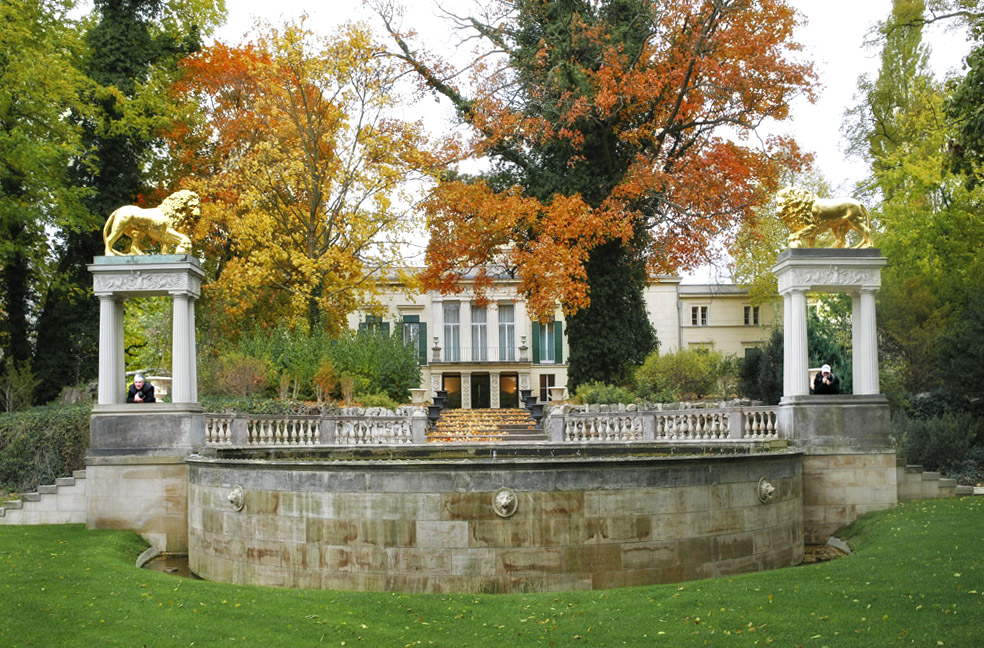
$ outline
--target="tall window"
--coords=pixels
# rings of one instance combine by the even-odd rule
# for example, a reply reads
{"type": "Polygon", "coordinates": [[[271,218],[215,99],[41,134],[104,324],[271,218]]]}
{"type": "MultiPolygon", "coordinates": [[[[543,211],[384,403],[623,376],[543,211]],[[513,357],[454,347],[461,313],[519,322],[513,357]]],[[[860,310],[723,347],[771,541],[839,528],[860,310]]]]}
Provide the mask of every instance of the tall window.
{"type": "Polygon", "coordinates": [[[552,374],[540,374],[540,390],[539,401],[545,403],[549,401],[549,388],[555,386],[555,376],[552,374]]]}
{"type": "Polygon", "coordinates": [[[426,345],[427,337],[427,333],[426,322],[420,322],[420,315],[403,315],[401,325],[401,333],[404,344],[412,347],[417,352],[419,364],[423,365],[427,363],[427,349],[426,345]]]}
{"type": "Polygon", "coordinates": [[[445,302],[443,307],[444,323],[444,357],[445,361],[454,362],[460,361],[460,317],[459,304],[456,302],[445,302]]]}
{"type": "Polygon", "coordinates": [[[471,338],[472,350],[471,359],[476,362],[488,360],[488,340],[487,309],[483,305],[482,307],[471,305],[471,338]]]}
{"type": "Polygon", "coordinates": [[[504,304],[499,306],[498,311],[499,319],[499,360],[504,361],[515,361],[516,356],[515,349],[515,310],[514,305],[510,304],[506,305],[504,304]]]}
{"type": "Polygon", "coordinates": [[[744,325],[749,326],[753,325],[755,326],[759,325],[759,306],[744,306],[744,325]]]}
{"type": "Polygon", "coordinates": [[[692,326],[707,326],[708,320],[708,306],[692,306],[692,326]]]}
{"type": "Polygon", "coordinates": [[[539,335],[540,363],[555,363],[555,344],[554,340],[555,322],[551,322],[546,324],[541,324],[539,330],[539,335]]]}

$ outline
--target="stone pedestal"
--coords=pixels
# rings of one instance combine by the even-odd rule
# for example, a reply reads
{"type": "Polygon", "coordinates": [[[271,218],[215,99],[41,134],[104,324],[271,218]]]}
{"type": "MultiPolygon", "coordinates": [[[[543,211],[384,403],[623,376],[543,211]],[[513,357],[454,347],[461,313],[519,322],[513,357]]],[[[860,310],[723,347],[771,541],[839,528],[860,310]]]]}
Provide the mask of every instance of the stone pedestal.
{"type": "Polygon", "coordinates": [[[784,395],[779,407],[779,425],[796,446],[804,450],[803,487],[804,540],[809,543],[822,543],[840,527],[853,521],[865,513],[894,506],[897,502],[896,456],[887,400],[879,391],[875,304],[875,294],[880,285],[880,269],[887,263],[878,250],[792,249],[781,253],[774,269],[784,301],[784,395]],[[822,396],[810,395],[807,343],[807,295],[811,292],[844,293],[852,296],[853,394],[822,396]]]}
{"type": "Polygon", "coordinates": [[[100,300],[99,393],[90,421],[91,442],[86,459],[88,488],[86,507],[87,528],[114,528],[135,530],[161,552],[187,552],[188,545],[187,457],[204,445],[204,415],[197,401],[197,384],[194,305],[199,295],[202,272],[199,261],[190,255],[149,255],[145,256],[97,257],[89,268],[94,277],[94,291],[100,300]],[[171,403],[125,403],[123,303],[128,299],[169,295],[173,301],[172,375],[171,403]]]}

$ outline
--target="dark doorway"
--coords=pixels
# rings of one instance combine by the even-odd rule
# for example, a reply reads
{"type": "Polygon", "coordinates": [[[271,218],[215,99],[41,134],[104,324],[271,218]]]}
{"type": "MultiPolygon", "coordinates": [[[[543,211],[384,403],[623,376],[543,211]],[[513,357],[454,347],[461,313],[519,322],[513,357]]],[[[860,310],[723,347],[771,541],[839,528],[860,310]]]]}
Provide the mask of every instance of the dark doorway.
{"type": "Polygon", "coordinates": [[[518,380],[518,374],[505,374],[500,376],[500,408],[519,408],[518,380]]]}
{"type": "Polygon", "coordinates": [[[459,375],[443,375],[442,382],[443,389],[447,391],[447,399],[445,405],[448,409],[461,409],[461,379],[459,375]]]}
{"type": "Polygon", "coordinates": [[[490,390],[490,378],[489,374],[473,374],[471,377],[471,405],[472,409],[487,409],[491,407],[490,390]]]}

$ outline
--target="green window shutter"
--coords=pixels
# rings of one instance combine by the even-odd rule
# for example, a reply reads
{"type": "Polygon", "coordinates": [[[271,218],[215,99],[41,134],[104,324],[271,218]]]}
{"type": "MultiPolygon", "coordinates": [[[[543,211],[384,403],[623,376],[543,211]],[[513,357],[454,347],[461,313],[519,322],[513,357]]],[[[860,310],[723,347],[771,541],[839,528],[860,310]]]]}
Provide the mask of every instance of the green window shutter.
{"type": "Polygon", "coordinates": [[[532,322],[532,361],[535,365],[540,363],[540,324],[537,322],[532,322]]]}
{"type": "Polygon", "coordinates": [[[419,361],[422,366],[427,364],[427,322],[419,322],[419,337],[418,341],[419,349],[418,348],[419,356],[419,361]]]}
{"type": "Polygon", "coordinates": [[[561,321],[555,321],[553,326],[554,334],[555,361],[558,365],[563,363],[563,325],[561,321]]]}
{"type": "Polygon", "coordinates": [[[390,332],[390,323],[388,322],[380,322],[380,329],[383,334],[383,335],[388,336],[390,332]]]}

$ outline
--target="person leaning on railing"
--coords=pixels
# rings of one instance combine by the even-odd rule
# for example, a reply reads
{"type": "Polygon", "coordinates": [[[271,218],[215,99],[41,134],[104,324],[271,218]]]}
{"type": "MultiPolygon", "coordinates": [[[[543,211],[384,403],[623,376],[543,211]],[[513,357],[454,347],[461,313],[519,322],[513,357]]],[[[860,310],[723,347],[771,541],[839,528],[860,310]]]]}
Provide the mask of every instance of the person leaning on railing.
{"type": "Polygon", "coordinates": [[[129,403],[152,403],[156,401],[154,394],[154,387],[145,381],[141,374],[136,374],[134,378],[133,384],[129,387],[126,402],[129,403]]]}
{"type": "Polygon", "coordinates": [[[820,395],[825,394],[839,394],[839,379],[836,375],[832,373],[831,368],[829,364],[824,364],[814,380],[814,394],[820,395]]]}

